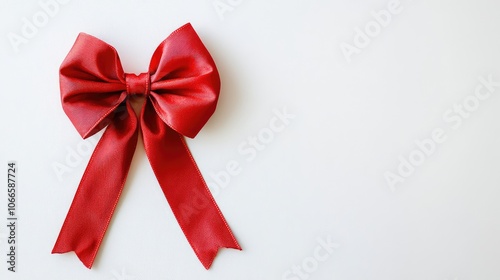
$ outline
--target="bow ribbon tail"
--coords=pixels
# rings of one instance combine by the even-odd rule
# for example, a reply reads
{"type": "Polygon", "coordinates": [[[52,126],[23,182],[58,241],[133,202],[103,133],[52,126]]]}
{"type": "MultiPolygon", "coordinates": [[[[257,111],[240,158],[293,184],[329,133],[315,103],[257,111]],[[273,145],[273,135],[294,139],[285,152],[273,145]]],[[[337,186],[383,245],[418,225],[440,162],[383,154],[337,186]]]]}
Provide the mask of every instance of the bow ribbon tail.
{"type": "Polygon", "coordinates": [[[63,253],[74,251],[85,266],[91,268],[123,188],[137,143],[138,133],[137,119],[131,106],[127,103],[122,103],[117,110],[125,109],[115,114],[96,147],[89,161],[59,235],[53,249],[52,253],[63,253]]]}
{"type": "Polygon", "coordinates": [[[161,120],[148,99],[141,116],[141,128],[145,150],[153,170],[168,202],[183,232],[198,258],[206,269],[210,267],[220,248],[228,248],[241,249],[211,194],[184,140],[183,136],[172,129],[161,120]]]}

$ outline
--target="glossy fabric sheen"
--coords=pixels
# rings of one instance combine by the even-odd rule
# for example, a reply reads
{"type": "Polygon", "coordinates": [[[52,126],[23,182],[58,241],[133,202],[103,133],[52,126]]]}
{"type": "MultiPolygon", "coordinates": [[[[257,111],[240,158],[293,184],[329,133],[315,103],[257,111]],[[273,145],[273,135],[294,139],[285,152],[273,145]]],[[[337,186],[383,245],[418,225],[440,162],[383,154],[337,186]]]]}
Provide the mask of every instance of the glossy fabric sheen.
{"type": "Polygon", "coordinates": [[[213,198],[184,140],[184,136],[194,138],[214,112],[220,91],[220,80],[214,61],[189,22],[175,31],[159,45],[153,55],[148,72],[137,75],[124,73],[118,54],[112,46],[90,35],[81,33],[60,68],[60,84],[63,109],[82,137],[86,138],[106,128],[90,159],[52,252],[59,253],[74,251],[87,268],[91,268],[125,183],[137,142],[140,128],[146,153],[154,173],[175,216],[190,245],[206,269],[210,267],[220,247],[241,249],[213,198]],[[146,96],[138,120],[130,103],[136,96],[146,96]]]}

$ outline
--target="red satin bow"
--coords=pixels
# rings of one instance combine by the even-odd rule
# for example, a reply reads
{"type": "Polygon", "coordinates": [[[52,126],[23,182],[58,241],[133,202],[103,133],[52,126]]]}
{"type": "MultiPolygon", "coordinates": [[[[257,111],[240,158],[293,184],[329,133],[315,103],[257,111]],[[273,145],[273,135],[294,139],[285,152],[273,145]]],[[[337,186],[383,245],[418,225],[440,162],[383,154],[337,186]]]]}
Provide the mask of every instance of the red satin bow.
{"type": "Polygon", "coordinates": [[[113,47],[94,37],[81,33],[60,68],[60,84],[63,109],[83,138],[87,138],[107,126],[89,161],[52,253],[62,253],[73,251],[89,269],[92,265],[121,193],[128,173],[137,142],[139,127],[142,133],[146,154],[167,200],[189,243],[206,269],[210,267],[220,247],[241,249],[214,200],[182,136],[194,138],[215,110],[220,88],[220,80],[214,61],[189,22],[175,31],[161,43],[152,56],[148,72],[137,75],[124,73],[117,52],[113,47]],[[140,124],[130,103],[131,98],[138,95],[146,97],[140,113],[140,124]]]}

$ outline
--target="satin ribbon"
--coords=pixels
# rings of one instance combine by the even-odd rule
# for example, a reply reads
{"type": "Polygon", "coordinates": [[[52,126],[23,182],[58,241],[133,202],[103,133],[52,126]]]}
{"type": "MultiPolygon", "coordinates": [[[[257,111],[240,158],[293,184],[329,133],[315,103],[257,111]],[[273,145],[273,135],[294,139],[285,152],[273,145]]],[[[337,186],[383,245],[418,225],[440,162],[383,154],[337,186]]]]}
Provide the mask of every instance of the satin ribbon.
{"type": "Polygon", "coordinates": [[[91,268],[125,183],[137,142],[140,128],[146,154],[163,192],[186,238],[204,267],[208,270],[221,247],[241,249],[213,198],[184,140],[184,136],[194,138],[215,110],[220,88],[219,74],[211,56],[189,22],[175,31],[161,43],[152,56],[148,72],[137,75],[124,73],[118,54],[112,46],[88,34],[80,33],[73,47],[62,64],[60,70],[60,84],[63,109],[82,137],[86,138],[107,127],[90,159],[52,252],[62,254],[73,250],[86,267],[91,268]],[[145,99],[138,120],[130,102],[135,96],[145,99]]]}

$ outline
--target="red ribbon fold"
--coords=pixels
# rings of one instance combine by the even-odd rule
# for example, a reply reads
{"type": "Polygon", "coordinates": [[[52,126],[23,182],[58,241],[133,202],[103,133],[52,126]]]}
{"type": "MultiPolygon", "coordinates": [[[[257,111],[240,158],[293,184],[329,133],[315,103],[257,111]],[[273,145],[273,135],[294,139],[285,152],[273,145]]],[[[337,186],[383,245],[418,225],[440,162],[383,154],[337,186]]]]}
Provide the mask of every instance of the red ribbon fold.
{"type": "Polygon", "coordinates": [[[112,46],[88,34],[80,33],[73,47],[62,64],[60,70],[60,84],[63,109],[83,138],[89,137],[102,129],[106,128],[90,159],[52,252],[63,253],[74,251],[87,268],[91,268],[125,183],[137,142],[140,128],[146,153],[156,177],[172,210],[190,245],[206,269],[210,267],[220,247],[241,249],[213,198],[184,140],[184,136],[194,138],[214,112],[220,91],[220,78],[213,59],[190,24],[188,23],[175,31],[161,43],[152,56],[148,72],[137,75],[124,73],[118,54],[112,46]],[[145,98],[138,121],[130,102],[137,95],[145,98]]]}

